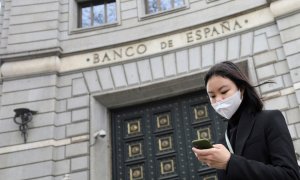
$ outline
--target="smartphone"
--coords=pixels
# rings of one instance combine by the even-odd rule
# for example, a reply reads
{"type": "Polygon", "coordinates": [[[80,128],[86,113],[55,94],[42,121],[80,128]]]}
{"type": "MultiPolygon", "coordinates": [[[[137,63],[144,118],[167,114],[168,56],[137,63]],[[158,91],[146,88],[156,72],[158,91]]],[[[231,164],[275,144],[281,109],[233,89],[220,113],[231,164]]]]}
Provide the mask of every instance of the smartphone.
{"type": "Polygon", "coordinates": [[[197,148],[198,149],[208,149],[213,147],[209,140],[205,139],[200,139],[196,140],[193,140],[192,143],[193,147],[197,148]]]}

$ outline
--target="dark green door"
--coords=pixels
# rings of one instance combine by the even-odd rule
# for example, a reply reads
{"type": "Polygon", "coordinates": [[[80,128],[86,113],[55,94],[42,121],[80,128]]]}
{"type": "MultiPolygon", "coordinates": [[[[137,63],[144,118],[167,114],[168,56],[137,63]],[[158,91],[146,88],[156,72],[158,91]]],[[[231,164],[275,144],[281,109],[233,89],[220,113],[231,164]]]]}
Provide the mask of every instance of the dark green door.
{"type": "Polygon", "coordinates": [[[111,110],[112,118],[112,136],[113,154],[112,158],[113,164],[113,180],[157,180],[161,179],[200,180],[212,180],[217,179],[214,170],[199,162],[192,151],[191,141],[200,137],[209,139],[214,143],[222,136],[226,122],[216,115],[216,114],[209,104],[209,100],[204,90],[198,92],[161,100],[154,102],[123,108],[111,110]]]}

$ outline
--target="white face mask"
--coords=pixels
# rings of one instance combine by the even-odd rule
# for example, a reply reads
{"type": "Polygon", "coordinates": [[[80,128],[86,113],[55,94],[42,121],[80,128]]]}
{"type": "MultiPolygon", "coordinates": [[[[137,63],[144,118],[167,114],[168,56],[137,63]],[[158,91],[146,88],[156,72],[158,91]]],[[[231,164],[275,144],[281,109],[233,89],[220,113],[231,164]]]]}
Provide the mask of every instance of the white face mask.
{"type": "Polygon", "coordinates": [[[211,104],[213,108],[214,108],[216,112],[227,119],[230,119],[237,110],[242,102],[241,93],[239,89],[236,93],[229,97],[225,99],[212,104],[211,104]]]}

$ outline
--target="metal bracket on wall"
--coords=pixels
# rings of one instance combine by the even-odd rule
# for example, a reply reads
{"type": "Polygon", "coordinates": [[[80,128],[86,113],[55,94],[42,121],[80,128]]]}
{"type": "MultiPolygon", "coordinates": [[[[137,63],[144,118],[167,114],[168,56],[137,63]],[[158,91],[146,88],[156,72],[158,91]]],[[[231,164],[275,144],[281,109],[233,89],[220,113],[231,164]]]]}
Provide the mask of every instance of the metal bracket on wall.
{"type": "Polygon", "coordinates": [[[13,120],[14,120],[15,123],[19,125],[19,130],[21,131],[22,135],[24,138],[24,143],[28,142],[27,141],[27,137],[28,123],[33,120],[31,119],[33,118],[32,116],[37,113],[37,111],[33,111],[29,109],[25,108],[17,108],[19,109],[14,109],[15,113],[16,113],[13,120]]]}

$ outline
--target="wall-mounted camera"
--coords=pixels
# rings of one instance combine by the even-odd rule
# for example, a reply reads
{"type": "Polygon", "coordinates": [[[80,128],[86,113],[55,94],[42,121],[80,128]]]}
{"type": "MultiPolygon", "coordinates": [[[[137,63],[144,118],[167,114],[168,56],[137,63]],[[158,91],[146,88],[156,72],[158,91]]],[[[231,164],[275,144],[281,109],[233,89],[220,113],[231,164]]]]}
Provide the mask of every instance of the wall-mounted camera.
{"type": "Polygon", "coordinates": [[[106,135],[106,131],[102,129],[94,133],[94,135],[93,135],[95,139],[100,138],[104,138],[106,135]]]}

